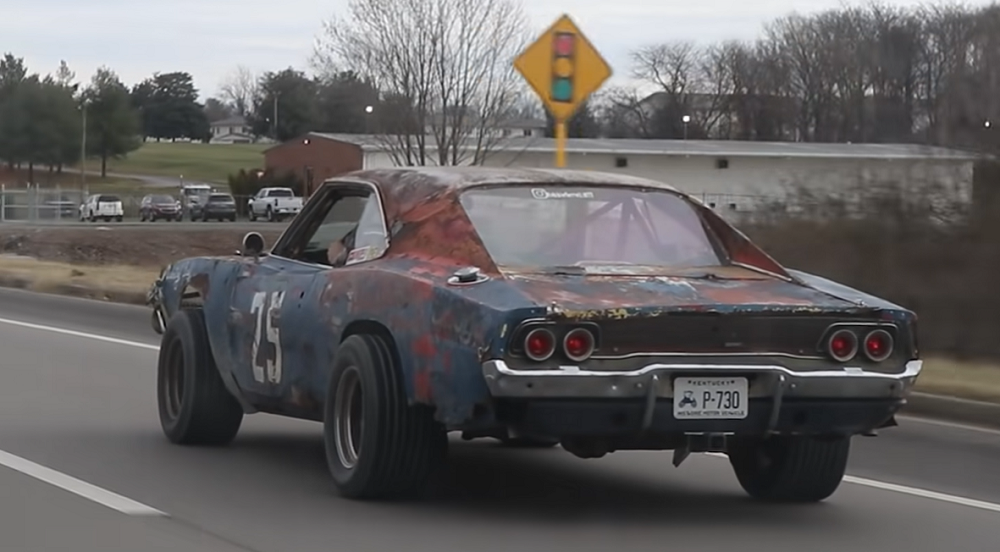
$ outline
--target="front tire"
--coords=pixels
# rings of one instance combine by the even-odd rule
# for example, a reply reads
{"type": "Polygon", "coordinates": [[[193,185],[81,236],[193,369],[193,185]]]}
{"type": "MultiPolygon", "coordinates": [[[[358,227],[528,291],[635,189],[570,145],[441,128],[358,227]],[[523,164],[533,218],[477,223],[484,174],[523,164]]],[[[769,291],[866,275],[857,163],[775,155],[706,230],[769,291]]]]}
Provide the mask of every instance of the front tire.
{"type": "Polygon", "coordinates": [[[372,335],[353,335],[344,340],[337,352],[324,407],[324,441],[328,467],[341,496],[357,499],[387,498],[418,495],[426,489],[436,467],[443,461],[447,451],[447,433],[434,419],[432,410],[424,405],[409,405],[395,354],[383,338],[372,335]]]}
{"type": "Polygon", "coordinates": [[[183,309],[172,317],[162,337],[158,363],[157,392],[160,419],[163,432],[172,443],[186,445],[226,445],[236,437],[244,415],[241,406],[225,387],[210,348],[202,309],[183,309]]]}
{"type": "Polygon", "coordinates": [[[762,441],[736,441],[727,446],[730,462],[742,487],[751,497],[762,500],[788,502],[819,502],[831,496],[839,486],[845,473],[850,449],[850,436],[823,440],[801,436],[774,436],[762,441]]]}

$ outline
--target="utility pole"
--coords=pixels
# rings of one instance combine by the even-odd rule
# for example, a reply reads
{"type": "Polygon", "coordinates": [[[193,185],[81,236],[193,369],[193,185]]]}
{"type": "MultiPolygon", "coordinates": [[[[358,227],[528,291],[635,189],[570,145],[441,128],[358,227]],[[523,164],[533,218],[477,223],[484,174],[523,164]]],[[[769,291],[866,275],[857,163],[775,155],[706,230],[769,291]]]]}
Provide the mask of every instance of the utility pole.
{"type": "Polygon", "coordinates": [[[278,139],[278,95],[275,91],[273,101],[273,115],[274,127],[273,125],[274,133],[274,138],[277,143],[278,139]]]}
{"type": "Polygon", "coordinates": [[[82,197],[85,192],[86,180],[86,166],[87,112],[87,104],[85,100],[81,103],[82,117],[81,157],[80,166],[80,186],[81,200],[82,202],[82,197]]]}

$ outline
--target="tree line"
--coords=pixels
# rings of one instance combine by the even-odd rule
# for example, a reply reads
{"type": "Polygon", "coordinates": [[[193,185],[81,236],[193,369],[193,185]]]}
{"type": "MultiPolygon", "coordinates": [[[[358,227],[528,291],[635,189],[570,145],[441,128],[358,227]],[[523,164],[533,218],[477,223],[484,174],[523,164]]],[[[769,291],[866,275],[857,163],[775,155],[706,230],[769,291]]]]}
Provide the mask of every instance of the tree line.
{"type": "Polygon", "coordinates": [[[30,73],[22,58],[6,53],[0,61],[0,160],[10,169],[27,169],[28,182],[34,182],[36,169],[41,167],[60,172],[66,167],[79,165],[82,159],[99,159],[102,176],[107,176],[107,160],[123,156],[139,148],[144,140],[181,139],[205,140],[209,138],[208,116],[198,97],[191,75],[183,72],[157,73],[130,88],[125,85],[114,71],[105,67],[99,68],[88,83],[78,82],[74,73],[64,61],[54,74],[30,73]]]}
{"type": "Polygon", "coordinates": [[[790,15],[766,24],[762,37],[754,42],[727,42],[700,48],[682,41],[641,47],[632,53],[632,76],[657,90],[655,95],[643,97],[628,89],[609,90],[604,97],[605,132],[612,136],[648,138],[678,138],[686,131],[689,138],[824,142],[888,142],[921,143],[975,149],[994,149],[1000,142],[996,133],[1000,104],[1000,5],[975,8],[946,4],[901,9],[872,2],[868,6],[834,9],[811,15],[790,15]],[[691,117],[685,126],[683,115],[691,117]]]}

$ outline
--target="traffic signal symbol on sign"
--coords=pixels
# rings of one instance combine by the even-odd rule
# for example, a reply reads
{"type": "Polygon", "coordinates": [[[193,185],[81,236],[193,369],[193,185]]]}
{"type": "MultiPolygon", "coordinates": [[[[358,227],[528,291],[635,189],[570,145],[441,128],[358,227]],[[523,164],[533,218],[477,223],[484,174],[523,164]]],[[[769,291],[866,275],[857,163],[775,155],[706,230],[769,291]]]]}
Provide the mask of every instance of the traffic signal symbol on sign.
{"type": "Polygon", "coordinates": [[[562,32],[553,34],[553,57],[552,62],[553,70],[551,92],[550,99],[555,102],[568,103],[573,102],[575,50],[575,42],[576,38],[573,33],[562,32]]]}
{"type": "Polygon", "coordinates": [[[517,57],[514,63],[516,70],[522,74],[556,121],[567,121],[588,96],[599,88],[611,74],[611,68],[568,16],[563,15],[517,57]]]}

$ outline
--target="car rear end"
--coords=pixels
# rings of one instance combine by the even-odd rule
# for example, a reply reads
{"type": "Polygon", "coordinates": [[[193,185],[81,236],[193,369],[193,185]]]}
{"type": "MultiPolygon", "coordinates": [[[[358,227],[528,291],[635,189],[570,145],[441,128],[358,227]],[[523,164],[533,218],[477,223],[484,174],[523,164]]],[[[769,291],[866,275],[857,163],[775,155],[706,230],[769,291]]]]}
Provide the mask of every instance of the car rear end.
{"type": "Polygon", "coordinates": [[[231,194],[225,194],[214,193],[208,195],[202,207],[201,216],[204,221],[210,219],[235,221],[237,216],[235,199],[231,194]]]}
{"type": "Polygon", "coordinates": [[[94,208],[94,214],[95,218],[102,218],[106,220],[115,219],[121,221],[123,217],[124,213],[122,201],[118,196],[112,195],[101,195],[96,198],[94,208]]]}
{"type": "Polygon", "coordinates": [[[273,198],[273,205],[274,213],[280,217],[285,218],[295,216],[300,212],[303,205],[303,200],[301,197],[291,196],[278,196],[273,198]]]}
{"type": "Polygon", "coordinates": [[[465,191],[460,199],[489,253],[512,287],[539,307],[533,312],[513,317],[503,350],[496,350],[480,366],[496,408],[497,418],[514,432],[534,437],[561,439],[564,449],[587,458],[619,449],[718,449],[729,435],[761,440],[769,435],[844,436],[868,433],[888,423],[904,402],[920,370],[913,313],[870,296],[864,301],[849,300],[794,279],[745,239],[688,198],[665,189],[592,185],[500,186],[465,191]]]}

